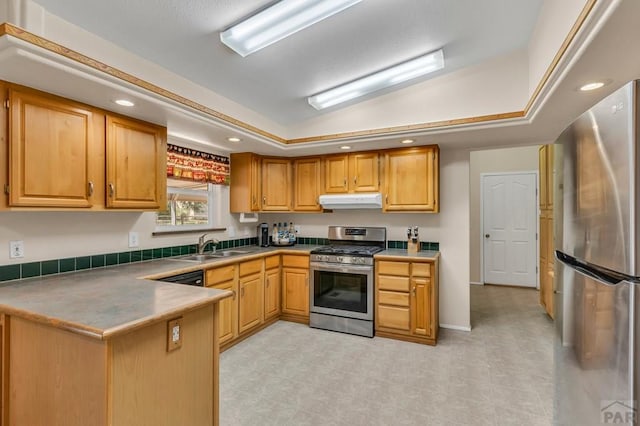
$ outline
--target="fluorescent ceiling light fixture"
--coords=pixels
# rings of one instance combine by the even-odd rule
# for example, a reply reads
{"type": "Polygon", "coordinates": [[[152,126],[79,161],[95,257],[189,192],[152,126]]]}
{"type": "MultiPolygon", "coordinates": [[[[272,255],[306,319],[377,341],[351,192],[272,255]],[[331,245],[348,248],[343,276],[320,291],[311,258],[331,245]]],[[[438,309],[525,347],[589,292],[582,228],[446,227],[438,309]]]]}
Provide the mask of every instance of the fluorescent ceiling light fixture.
{"type": "Polygon", "coordinates": [[[230,142],[240,142],[241,140],[240,138],[236,137],[229,137],[226,139],[230,142]]]}
{"type": "Polygon", "coordinates": [[[441,69],[444,67],[444,59],[443,50],[439,49],[426,55],[414,59],[394,66],[343,85],[315,95],[308,98],[308,103],[316,109],[319,110],[339,104],[385,88],[422,76],[441,69]]]}
{"type": "Polygon", "coordinates": [[[360,2],[362,0],[283,0],[220,33],[220,40],[243,57],[259,50],[314,24],[339,12],[360,2]]]}
{"type": "Polygon", "coordinates": [[[115,100],[115,103],[121,106],[131,107],[135,105],[133,102],[125,99],[117,99],[119,100],[115,100]]]}
{"type": "Polygon", "coordinates": [[[603,82],[591,82],[593,83],[589,83],[582,86],[580,88],[581,91],[589,91],[598,89],[604,86],[606,84],[603,82]]]}

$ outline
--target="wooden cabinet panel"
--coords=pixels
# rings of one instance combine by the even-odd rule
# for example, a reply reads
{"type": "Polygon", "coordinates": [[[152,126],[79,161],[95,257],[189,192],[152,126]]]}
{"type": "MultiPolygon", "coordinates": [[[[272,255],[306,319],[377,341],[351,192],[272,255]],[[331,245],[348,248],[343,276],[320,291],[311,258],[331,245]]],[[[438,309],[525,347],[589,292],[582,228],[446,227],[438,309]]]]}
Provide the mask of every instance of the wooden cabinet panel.
{"type": "Polygon", "coordinates": [[[260,184],[261,174],[261,168],[260,157],[251,153],[232,153],[230,157],[230,211],[233,213],[259,211],[261,204],[261,188],[260,184]]]}
{"type": "Polygon", "coordinates": [[[554,185],[554,150],[553,145],[544,145],[539,148],[539,206],[541,210],[553,209],[554,185]]]}
{"type": "Polygon", "coordinates": [[[100,196],[104,194],[104,116],[80,104],[34,91],[9,89],[9,160],[10,206],[63,207],[88,208],[96,203],[105,205],[100,196]]]}
{"type": "MultiPolygon", "coordinates": [[[[378,261],[376,266],[378,274],[391,275],[406,276],[408,277],[410,273],[410,263],[408,262],[381,261],[378,261]]],[[[408,286],[407,289],[408,292],[408,286]]]]}
{"type": "Polygon", "coordinates": [[[114,208],[156,209],[166,207],[166,130],[160,127],[121,117],[107,116],[106,143],[107,161],[106,165],[107,181],[107,206],[114,208]]]}
{"type": "Polygon", "coordinates": [[[319,199],[322,189],[321,159],[318,157],[304,158],[293,160],[294,180],[293,211],[321,211],[322,207],[319,203],[319,199]]]}
{"type": "Polygon", "coordinates": [[[364,153],[349,154],[349,188],[350,192],[375,192],[379,191],[379,156],[377,152],[368,152],[364,153]]]}
{"type": "Polygon", "coordinates": [[[239,278],[239,324],[238,328],[240,334],[258,325],[263,322],[263,275],[260,273],[239,278]]]}
{"type": "Polygon", "coordinates": [[[281,279],[280,268],[278,267],[267,270],[265,274],[264,305],[264,317],[265,321],[275,316],[278,316],[280,312],[280,303],[281,279]]]}
{"type": "Polygon", "coordinates": [[[265,269],[271,269],[276,268],[280,266],[280,255],[272,255],[274,256],[269,256],[265,258],[265,269]]]}
{"type": "Polygon", "coordinates": [[[262,169],[262,180],[261,184],[262,190],[262,211],[287,211],[291,210],[291,195],[290,191],[291,173],[291,163],[289,159],[273,158],[263,158],[261,167],[262,169]]]}
{"type": "Polygon", "coordinates": [[[297,268],[283,267],[282,274],[282,313],[304,316],[308,317],[309,313],[309,273],[308,269],[301,269],[297,268]]]}
{"type": "Polygon", "coordinates": [[[412,281],[411,313],[411,330],[412,334],[430,337],[432,334],[431,320],[432,310],[431,294],[432,296],[431,283],[429,279],[414,279],[412,281]]]}
{"type": "Polygon", "coordinates": [[[324,192],[327,193],[346,193],[348,190],[348,183],[347,181],[349,169],[348,155],[332,155],[324,158],[325,174],[325,181],[324,192]]]}
{"type": "Polygon", "coordinates": [[[282,255],[282,266],[285,267],[298,268],[309,269],[309,255],[282,255]]]}
{"type": "Polygon", "coordinates": [[[385,153],[384,203],[383,211],[416,211],[439,212],[439,154],[437,145],[413,148],[389,151],[385,153]]]}
{"type": "Polygon", "coordinates": [[[238,334],[238,297],[237,299],[238,288],[237,281],[231,280],[214,285],[213,288],[221,290],[228,290],[234,292],[233,297],[225,299],[219,302],[218,340],[220,345],[224,344],[236,338],[238,334]]]}
{"type": "Polygon", "coordinates": [[[383,305],[379,305],[377,311],[377,323],[379,327],[394,329],[407,332],[410,332],[410,311],[408,307],[403,307],[383,305]]]}
{"type": "Polygon", "coordinates": [[[413,277],[430,277],[431,275],[431,268],[432,264],[430,263],[414,263],[416,262],[412,263],[412,271],[411,273],[413,277]]]}
{"type": "Polygon", "coordinates": [[[215,284],[231,280],[233,280],[235,276],[236,265],[229,265],[206,270],[205,275],[205,280],[206,286],[211,286],[215,284]]]}
{"type": "Polygon", "coordinates": [[[548,315],[552,318],[554,317],[554,301],[553,284],[555,256],[554,251],[552,210],[541,210],[539,227],[540,233],[539,239],[540,249],[539,275],[540,279],[540,292],[539,296],[541,305],[544,307],[548,315]]]}
{"type": "Polygon", "coordinates": [[[410,302],[408,293],[402,292],[391,291],[387,291],[380,290],[378,293],[378,304],[410,307],[410,302]]]}
{"type": "Polygon", "coordinates": [[[378,286],[380,290],[388,290],[393,291],[408,292],[410,288],[410,281],[409,276],[404,277],[400,276],[378,275],[378,286]]]}
{"type": "Polygon", "coordinates": [[[239,276],[242,277],[251,274],[259,273],[262,271],[263,263],[263,258],[242,262],[239,265],[239,276]]]}

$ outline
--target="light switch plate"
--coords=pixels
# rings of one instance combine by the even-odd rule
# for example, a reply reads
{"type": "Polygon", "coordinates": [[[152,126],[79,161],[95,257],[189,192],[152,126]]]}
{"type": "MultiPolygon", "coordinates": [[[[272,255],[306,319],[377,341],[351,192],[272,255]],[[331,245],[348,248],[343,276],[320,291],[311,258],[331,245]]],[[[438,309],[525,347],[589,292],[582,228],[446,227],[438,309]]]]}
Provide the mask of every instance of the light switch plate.
{"type": "Polygon", "coordinates": [[[139,233],[137,232],[129,232],[128,236],[129,242],[129,247],[131,248],[140,246],[139,245],[139,233]]]}
{"type": "Polygon", "coordinates": [[[170,352],[179,348],[182,346],[182,317],[167,321],[167,352],[170,352]]]}

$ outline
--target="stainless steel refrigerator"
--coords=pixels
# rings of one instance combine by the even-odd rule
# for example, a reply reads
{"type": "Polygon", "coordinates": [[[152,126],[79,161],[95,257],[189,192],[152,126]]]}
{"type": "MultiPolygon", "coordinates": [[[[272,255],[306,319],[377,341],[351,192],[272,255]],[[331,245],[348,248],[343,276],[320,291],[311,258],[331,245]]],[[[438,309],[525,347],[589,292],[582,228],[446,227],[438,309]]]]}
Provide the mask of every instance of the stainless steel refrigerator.
{"type": "Polygon", "coordinates": [[[606,98],[582,115],[560,135],[555,145],[556,158],[554,215],[556,259],[554,280],[556,332],[554,354],[555,368],[554,423],[561,425],[637,424],[638,374],[638,341],[640,330],[637,311],[640,289],[640,255],[639,250],[640,226],[639,117],[638,82],[631,82],[606,98]]]}

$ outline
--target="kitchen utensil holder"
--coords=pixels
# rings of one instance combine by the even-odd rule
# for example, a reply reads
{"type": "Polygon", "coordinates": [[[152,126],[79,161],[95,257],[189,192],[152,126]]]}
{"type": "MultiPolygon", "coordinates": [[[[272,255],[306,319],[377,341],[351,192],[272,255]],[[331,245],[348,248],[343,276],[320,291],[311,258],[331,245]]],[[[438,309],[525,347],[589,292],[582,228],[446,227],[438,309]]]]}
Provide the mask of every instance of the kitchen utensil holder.
{"type": "Polygon", "coordinates": [[[420,251],[420,242],[418,239],[410,238],[407,242],[407,252],[411,254],[414,254],[420,251]]]}

